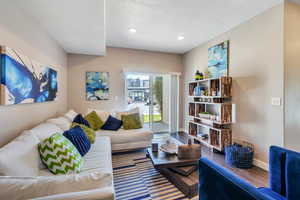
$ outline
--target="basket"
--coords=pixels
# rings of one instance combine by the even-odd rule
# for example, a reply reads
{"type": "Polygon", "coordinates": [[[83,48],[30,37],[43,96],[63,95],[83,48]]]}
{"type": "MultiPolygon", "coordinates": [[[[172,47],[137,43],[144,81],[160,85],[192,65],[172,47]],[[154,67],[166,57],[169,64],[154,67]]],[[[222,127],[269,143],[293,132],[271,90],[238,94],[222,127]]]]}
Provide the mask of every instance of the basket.
{"type": "Polygon", "coordinates": [[[254,150],[253,145],[252,145],[248,143],[245,145],[243,145],[235,143],[234,145],[229,146],[225,147],[225,162],[230,165],[238,168],[247,169],[252,167],[253,166],[253,162],[254,150]]]}

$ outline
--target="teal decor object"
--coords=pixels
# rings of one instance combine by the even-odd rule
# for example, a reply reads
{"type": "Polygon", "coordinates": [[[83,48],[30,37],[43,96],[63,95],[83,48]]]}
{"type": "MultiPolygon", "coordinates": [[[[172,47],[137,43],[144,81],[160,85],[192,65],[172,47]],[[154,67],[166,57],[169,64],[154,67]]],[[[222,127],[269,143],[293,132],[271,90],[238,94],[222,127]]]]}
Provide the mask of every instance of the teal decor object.
{"type": "Polygon", "coordinates": [[[226,41],[222,43],[214,46],[208,49],[208,71],[210,78],[218,78],[224,76],[228,76],[229,58],[229,41],[226,41]]]}

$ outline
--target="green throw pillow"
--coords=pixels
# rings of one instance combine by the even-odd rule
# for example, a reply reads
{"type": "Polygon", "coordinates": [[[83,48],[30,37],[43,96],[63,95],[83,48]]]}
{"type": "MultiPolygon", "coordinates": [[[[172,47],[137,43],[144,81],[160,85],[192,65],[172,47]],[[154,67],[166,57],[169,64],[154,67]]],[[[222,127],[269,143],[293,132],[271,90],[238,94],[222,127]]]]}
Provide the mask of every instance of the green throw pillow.
{"type": "Polygon", "coordinates": [[[53,174],[64,174],[79,173],[83,165],[84,160],[74,145],[66,138],[61,134],[57,133],[41,142],[38,146],[38,150],[40,154],[41,159],[43,162],[53,174]]]}
{"type": "Polygon", "coordinates": [[[104,123],[101,119],[94,110],[93,112],[92,110],[92,112],[85,116],[85,118],[88,122],[91,128],[96,131],[100,129],[104,124],[104,123]]]}
{"type": "Polygon", "coordinates": [[[71,128],[75,127],[76,126],[80,126],[83,130],[84,132],[87,136],[92,144],[95,142],[95,135],[96,135],[94,130],[93,129],[86,126],[82,124],[79,124],[75,122],[73,122],[71,126],[71,128]]]}
{"type": "Polygon", "coordinates": [[[139,113],[133,113],[135,114],[123,115],[122,114],[121,118],[123,122],[123,128],[126,130],[133,129],[137,129],[142,128],[142,124],[141,122],[139,113]]]}

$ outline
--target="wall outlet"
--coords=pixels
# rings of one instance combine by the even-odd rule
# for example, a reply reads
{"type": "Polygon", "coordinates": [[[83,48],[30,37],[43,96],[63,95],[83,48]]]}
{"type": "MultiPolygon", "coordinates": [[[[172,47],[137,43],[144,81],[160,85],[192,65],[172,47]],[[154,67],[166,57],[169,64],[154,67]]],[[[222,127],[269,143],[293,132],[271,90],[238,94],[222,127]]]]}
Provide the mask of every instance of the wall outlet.
{"type": "Polygon", "coordinates": [[[272,102],[270,103],[274,106],[281,106],[281,98],[277,97],[272,97],[272,102]]]}

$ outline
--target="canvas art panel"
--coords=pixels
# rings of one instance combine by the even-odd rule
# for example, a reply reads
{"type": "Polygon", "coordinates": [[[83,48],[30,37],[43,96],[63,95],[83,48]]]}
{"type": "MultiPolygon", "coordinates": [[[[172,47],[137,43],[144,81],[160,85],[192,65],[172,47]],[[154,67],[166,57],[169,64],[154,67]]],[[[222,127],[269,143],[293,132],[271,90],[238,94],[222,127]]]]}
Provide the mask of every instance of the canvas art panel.
{"type": "Polygon", "coordinates": [[[218,78],[224,76],[228,76],[228,70],[229,50],[229,41],[226,41],[222,43],[214,46],[208,49],[208,70],[210,78],[218,78]]]}
{"type": "Polygon", "coordinates": [[[86,72],[86,99],[90,101],[97,100],[108,100],[109,98],[109,72],[86,72]]]}
{"type": "Polygon", "coordinates": [[[33,60],[26,56],[21,54],[15,50],[1,45],[0,50],[0,79],[1,83],[0,88],[0,105],[9,105],[29,103],[38,103],[57,100],[58,85],[57,76],[57,71],[50,67],[39,63],[33,60]]]}

